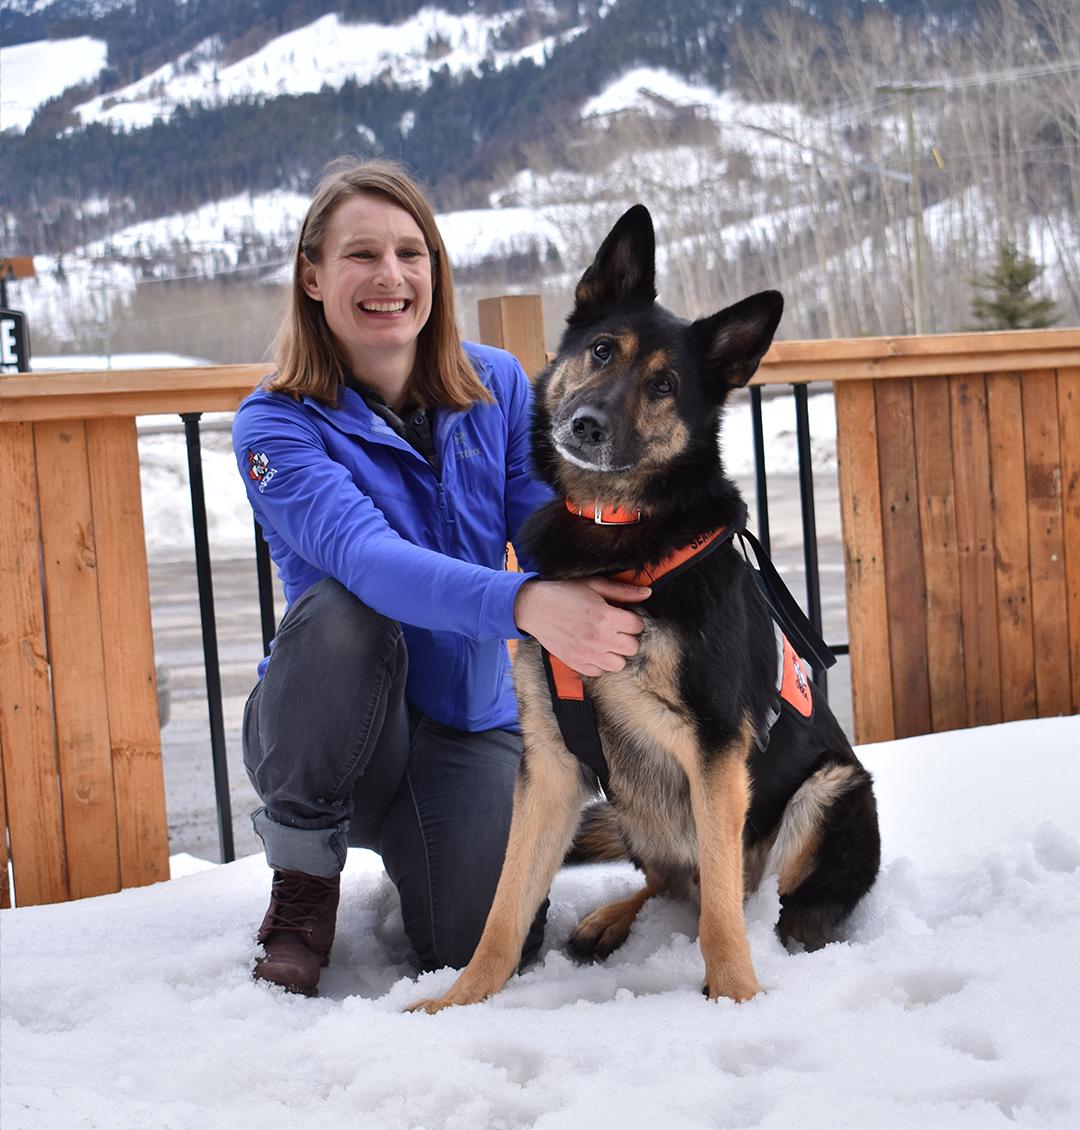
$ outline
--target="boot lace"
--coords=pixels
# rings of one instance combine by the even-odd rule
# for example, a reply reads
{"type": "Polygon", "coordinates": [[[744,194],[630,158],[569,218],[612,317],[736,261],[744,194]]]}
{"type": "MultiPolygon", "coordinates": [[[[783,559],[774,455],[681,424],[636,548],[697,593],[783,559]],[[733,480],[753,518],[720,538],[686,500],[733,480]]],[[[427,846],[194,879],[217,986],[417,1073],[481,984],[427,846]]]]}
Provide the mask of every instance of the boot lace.
{"type": "Polygon", "coordinates": [[[291,873],[277,872],[274,878],[272,888],[272,900],[261,932],[266,935],[273,931],[297,931],[309,937],[313,934],[321,913],[325,913],[337,881],[295,872],[291,873]]]}

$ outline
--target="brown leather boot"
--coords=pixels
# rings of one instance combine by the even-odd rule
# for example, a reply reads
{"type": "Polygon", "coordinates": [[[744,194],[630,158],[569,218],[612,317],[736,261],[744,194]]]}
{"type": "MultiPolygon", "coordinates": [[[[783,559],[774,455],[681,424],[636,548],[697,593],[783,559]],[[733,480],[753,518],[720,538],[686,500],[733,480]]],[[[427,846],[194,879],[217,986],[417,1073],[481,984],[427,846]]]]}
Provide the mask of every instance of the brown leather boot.
{"type": "Polygon", "coordinates": [[[329,964],[329,954],[333,942],[340,889],[340,876],[327,879],[297,871],[279,870],[274,873],[271,902],[258,933],[258,941],[265,949],[265,956],[257,960],[254,977],[284,986],[289,991],[315,997],[321,968],[329,964]]]}

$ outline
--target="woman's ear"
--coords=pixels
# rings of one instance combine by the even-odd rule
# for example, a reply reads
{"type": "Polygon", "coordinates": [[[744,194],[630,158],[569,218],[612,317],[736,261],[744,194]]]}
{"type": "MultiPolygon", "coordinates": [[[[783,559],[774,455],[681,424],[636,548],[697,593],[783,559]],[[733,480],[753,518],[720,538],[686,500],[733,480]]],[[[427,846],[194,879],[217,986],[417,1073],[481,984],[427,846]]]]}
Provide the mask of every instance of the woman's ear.
{"type": "Polygon", "coordinates": [[[299,264],[299,275],[300,283],[306,294],[315,301],[323,301],[315,265],[311,263],[305,255],[301,252],[299,264]]]}

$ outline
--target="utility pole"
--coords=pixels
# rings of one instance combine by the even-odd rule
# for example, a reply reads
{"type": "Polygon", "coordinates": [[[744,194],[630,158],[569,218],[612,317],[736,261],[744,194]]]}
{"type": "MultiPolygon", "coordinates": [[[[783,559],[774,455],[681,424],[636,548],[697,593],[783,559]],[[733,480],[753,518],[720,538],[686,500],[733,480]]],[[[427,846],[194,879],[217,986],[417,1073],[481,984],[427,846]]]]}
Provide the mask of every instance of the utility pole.
{"type": "Polygon", "coordinates": [[[922,215],[921,188],[916,157],[913,97],[915,93],[941,91],[946,88],[942,85],[905,84],[901,85],[883,85],[875,87],[876,93],[899,93],[904,95],[907,136],[908,185],[909,213],[912,217],[913,235],[913,298],[914,330],[916,334],[926,333],[925,298],[922,257],[922,215]]]}

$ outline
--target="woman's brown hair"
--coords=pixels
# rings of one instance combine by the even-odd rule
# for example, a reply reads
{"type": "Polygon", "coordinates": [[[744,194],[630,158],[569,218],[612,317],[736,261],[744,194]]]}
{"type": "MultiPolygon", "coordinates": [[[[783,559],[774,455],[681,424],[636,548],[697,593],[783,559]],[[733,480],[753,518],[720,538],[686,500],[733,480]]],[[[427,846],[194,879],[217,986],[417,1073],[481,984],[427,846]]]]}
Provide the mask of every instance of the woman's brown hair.
{"type": "Polygon", "coordinates": [[[415,363],[406,396],[420,403],[464,410],[478,402],[491,403],[494,399],[481,382],[463,349],[457,324],[452,275],[442,238],[426,195],[399,163],[380,159],[362,161],[342,157],[328,165],[314,195],[299,234],[293,256],[293,279],[289,309],[273,345],[277,371],[263,386],[298,398],[305,394],[328,405],[337,406],[339,386],[350,366],[325,320],[322,303],[307,296],[299,278],[302,257],[316,265],[322,261],[328,226],[335,209],[345,200],[360,195],[377,195],[408,211],[422,232],[431,259],[433,288],[431,313],[418,337],[415,363]]]}

